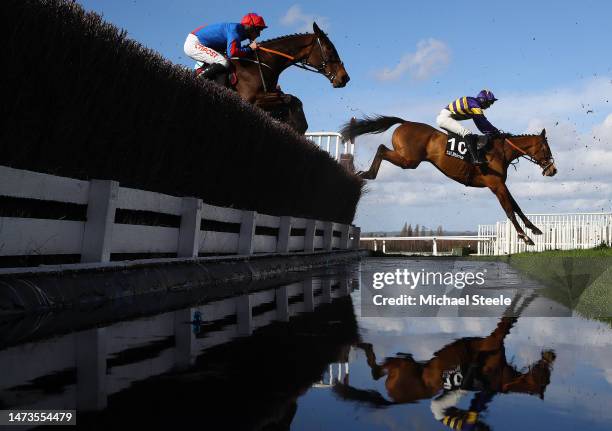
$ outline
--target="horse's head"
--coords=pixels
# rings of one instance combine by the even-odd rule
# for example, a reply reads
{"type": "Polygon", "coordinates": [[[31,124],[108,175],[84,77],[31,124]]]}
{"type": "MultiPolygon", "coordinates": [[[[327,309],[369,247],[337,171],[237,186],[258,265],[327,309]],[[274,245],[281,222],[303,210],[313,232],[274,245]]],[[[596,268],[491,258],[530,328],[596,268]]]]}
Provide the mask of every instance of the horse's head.
{"type": "Polygon", "coordinates": [[[316,23],[313,23],[313,29],[315,37],[313,43],[314,45],[307,59],[307,63],[315,67],[318,71],[326,76],[332,84],[334,88],[344,87],[350,79],[338,54],[333,44],[325,33],[320,29],[316,23]]]}
{"type": "Polygon", "coordinates": [[[538,395],[543,400],[546,388],[550,382],[550,377],[552,365],[557,357],[553,350],[542,351],[541,358],[538,362],[531,366],[527,373],[520,374],[511,381],[503,384],[502,392],[514,392],[538,395]]]}
{"type": "Polygon", "coordinates": [[[542,175],[547,176],[553,176],[558,172],[546,137],[546,132],[544,128],[540,135],[532,135],[526,147],[524,148],[528,155],[532,157],[535,162],[542,168],[542,175]]]}

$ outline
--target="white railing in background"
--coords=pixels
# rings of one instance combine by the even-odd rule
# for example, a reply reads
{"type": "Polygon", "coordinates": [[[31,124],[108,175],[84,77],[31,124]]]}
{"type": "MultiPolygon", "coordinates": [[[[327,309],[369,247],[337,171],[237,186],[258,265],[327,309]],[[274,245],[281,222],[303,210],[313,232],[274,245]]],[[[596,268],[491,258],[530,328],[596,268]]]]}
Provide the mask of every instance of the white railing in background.
{"type": "Polygon", "coordinates": [[[344,383],[344,380],[348,378],[349,374],[349,362],[336,362],[338,363],[329,364],[328,371],[324,373],[320,381],[312,385],[313,388],[333,388],[335,384],[340,383],[344,383]],[[334,365],[337,369],[337,372],[334,376],[334,365]]]}
{"type": "Polygon", "coordinates": [[[543,235],[535,235],[525,228],[523,222],[519,223],[536,245],[529,246],[519,239],[513,225],[509,220],[498,222],[494,225],[479,225],[478,232],[480,236],[490,236],[494,238],[492,242],[479,244],[479,254],[490,255],[510,254],[531,251],[582,249],[592,248],[603,243],[609,246],[612,245],[612,213],[570,213],[566,214],[526,214],[532,223],[542,231],[543,235]]]}
{"type": "Polygon", "coordinates": [[[480,242],[491,242],[494,238],[484,235],[472,236],[466,235],[464,236],[426,236],[404,237],[362,237],[360,241],[373,241],[373,250],[378,252],[378,245],[380,242],[382,254],[387,252],[386,241],[432,241],[432,256],[438,256],[439,254],[437,248],[438,241],[477,241],[480,249],[480,242]]]}
{"type": "Polygon", "coordinates": [[[317,250],[356,249],[359,244],[360,228],[351,225],[288,216],[278,217],[250,211],[209,205],[196,198],[187,197],[183,198],[152,192],[122,187],[115,181],[101,180],[84,181],[0,166],[0,196],[77,204],[87,206],[87,221],[81,221],[16,217],[0,217],[0,256],[63,255],[81,255],[81,262],[108,262],[112,253],[131,254],[174,253],[179,258],[194,258],[201,254],[235,254],[313,252],[317,250]],[[180,217],[180,226],[172,227],[115,223],[116,209],[152,212],[180,217]],[[237,225],[236,232],[201,230],[202,220],[237,225]],[[269,228],[267,234],[256,234],[257,227],[269,228]],[[276,229],[277,235],[270,234],[270,228],[276,229]]]}
{"type": "Polygon", "coordinates": [[[354,143],[348,142],[344,142],[340,133],[334,132],[310,132],[305,134],[306,138],[310,140],[318,147],[322,150],[326,151],[337,161],[339,161],[342,154],[349,154],[354,156],[354,143]]]}

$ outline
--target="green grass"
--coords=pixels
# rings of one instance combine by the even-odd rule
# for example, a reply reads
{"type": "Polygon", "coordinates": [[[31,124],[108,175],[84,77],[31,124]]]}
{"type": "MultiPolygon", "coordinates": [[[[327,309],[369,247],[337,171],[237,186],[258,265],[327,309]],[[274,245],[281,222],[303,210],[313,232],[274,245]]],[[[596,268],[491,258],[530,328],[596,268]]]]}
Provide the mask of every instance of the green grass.
{"type": "Polygon", "coordinates": [[[528,252],[505,256],[472,257],[473,259],[491,261],[502,261],[506,262],[529,277],[540,282],[546,287],[540,291],[541,294],[562,304],[588,318],[592,318],[607,322],[612,326],[612,248],[602,246],[593,249],[555,250],[540,252],[528,252]]]}

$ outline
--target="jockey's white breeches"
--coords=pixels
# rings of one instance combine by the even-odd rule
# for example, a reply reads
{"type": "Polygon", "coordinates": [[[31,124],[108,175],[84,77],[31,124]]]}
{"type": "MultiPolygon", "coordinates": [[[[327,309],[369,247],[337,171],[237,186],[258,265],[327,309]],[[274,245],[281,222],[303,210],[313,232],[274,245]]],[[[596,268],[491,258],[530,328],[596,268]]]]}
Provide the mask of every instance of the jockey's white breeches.
{"type": "Polygon", "coordinates": [[[197,61],[208,64],[217,63],[228,69],[229,65],[229,62],[227,58],[218,52],[201,44],[196,36],[190,33],[187,37],[184,44],[184,52],[191,58],[197,61]]]}
{"type": "Polygon", "coordinates": [[[441,128],[454,133],[460,136],[464,137],[467,135],[472,133],[470,130],[464,127],[456,120],[452,118],[451,113],[448,109],[444,108],[440,112],[436,119],[437,125],[441,128]]]}

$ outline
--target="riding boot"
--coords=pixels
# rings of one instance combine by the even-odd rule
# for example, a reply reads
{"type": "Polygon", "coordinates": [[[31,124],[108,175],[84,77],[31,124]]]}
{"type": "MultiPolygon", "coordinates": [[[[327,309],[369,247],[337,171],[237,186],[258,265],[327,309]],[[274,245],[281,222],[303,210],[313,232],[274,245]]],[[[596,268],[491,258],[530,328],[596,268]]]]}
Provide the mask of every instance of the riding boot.
{"type": "Polygon", "coordinates": [[[223,85],[225,81],[225,76],[226,68],[220,64],[216,63],[212,63],[204,68],[204,70],[197,77],[207,79],[214,81],[223,85]]]}
{"type": "Polygon", "coordinates": [[[471,134],[465,135],[465,140],[467,149],[473,160],[473,165],[482,165],[486,163],[486,161],[479,152],[477,148],[477,142],[478,138],[477,135],[471,134]]]}

